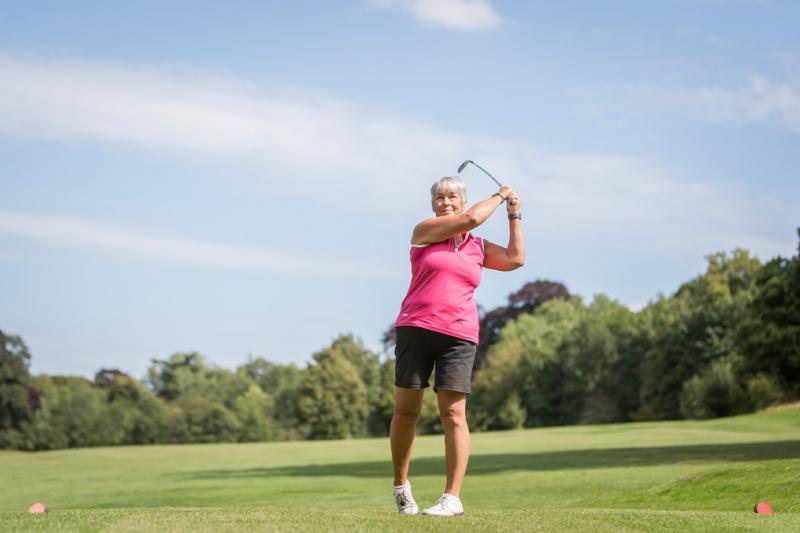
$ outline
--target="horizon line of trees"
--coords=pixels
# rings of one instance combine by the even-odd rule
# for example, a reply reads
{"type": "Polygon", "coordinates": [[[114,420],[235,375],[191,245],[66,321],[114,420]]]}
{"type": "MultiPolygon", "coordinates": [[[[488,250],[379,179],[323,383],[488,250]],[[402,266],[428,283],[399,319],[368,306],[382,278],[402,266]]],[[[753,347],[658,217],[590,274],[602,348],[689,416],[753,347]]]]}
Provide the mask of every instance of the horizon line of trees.
{"type": "MultiPolygon", "coordinates": [[[[637,313],[601,294],[587,302],[570,294],[561,283],[539,280],[510,295],[508,304],[481,314],[481,340],[468,411],[470,428],[480,431],[556,425],[715,417],[745,413],[800,397],[800,253],[791,258],[776,257],[764,264],[744,250],[708,255],[706,272],[681,285],[672,296],[660,296],[637,313]]],[[[145,381],[137,380],[115,369],[101,369],[92,380],[74,376],[29,375],[30,354],[22,338],[0,332],[0,448],[34,450],[107,445],[172,443],[240,442],[307,439],[330,439],[388,435],[394,396],[394,357],[370,352],[352,334],[340,335],[326,348],[314,354],[305,368],[253,357],[234,370],[213,366],[200,353],[177,353],[163,360],[152,359],[145,381]]],[[[434,394],[426,394],[419,429],[421,433],[441,432],[434,394]]],[[[383,338],[387,352],[393,343],[391,328],[383,338]]]]}

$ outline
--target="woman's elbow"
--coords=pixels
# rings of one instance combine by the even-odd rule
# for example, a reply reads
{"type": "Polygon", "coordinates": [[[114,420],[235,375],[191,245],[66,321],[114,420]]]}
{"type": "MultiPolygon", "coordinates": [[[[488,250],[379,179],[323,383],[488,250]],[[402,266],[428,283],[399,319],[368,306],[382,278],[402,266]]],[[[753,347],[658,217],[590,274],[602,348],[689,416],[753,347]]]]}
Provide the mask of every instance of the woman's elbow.
{"type": "Polygon", "coordinates": [[[462,221],[465,230],[469,231],[477,227],[481,224],[481,220],[473,213],[464,213],[462,221]]]}
{"type": "Polygon", "coordinates": [[[524,266],[525,262],[525,258],[523,257],[513,257],[515,258],[511,258],[509,262],[510,270],[516,270],[524,266]]]}

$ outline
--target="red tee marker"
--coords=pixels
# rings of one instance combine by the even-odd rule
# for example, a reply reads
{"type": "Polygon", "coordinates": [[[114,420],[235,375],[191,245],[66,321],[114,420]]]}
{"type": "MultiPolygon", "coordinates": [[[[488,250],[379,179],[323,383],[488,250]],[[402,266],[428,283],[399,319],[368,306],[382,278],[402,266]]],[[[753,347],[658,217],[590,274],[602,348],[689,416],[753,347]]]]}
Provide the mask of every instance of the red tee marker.
{"type": "Polygon", "coordinates": [[[31,513],[41,513],[48,512],[48,507],[45,503],[41,502],[36,502],[29,507],[28,512],[31,513]]]}
{"type": "Polygon", "coordinates": [[[769,504],[765,502],[760,502],[755,505],[754,510],[755,514],[772,514],[773,510],[769,504]]]}

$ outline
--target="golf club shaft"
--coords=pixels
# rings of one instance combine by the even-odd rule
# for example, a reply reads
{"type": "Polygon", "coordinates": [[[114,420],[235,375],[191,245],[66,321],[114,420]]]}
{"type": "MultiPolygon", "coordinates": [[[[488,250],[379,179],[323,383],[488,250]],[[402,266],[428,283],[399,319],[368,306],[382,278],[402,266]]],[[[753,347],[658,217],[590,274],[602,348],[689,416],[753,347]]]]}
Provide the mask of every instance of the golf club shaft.
{"type": "MultiPolygon", "coordinates": [[[[498,186],[502,188],[503,186],[494,176],[485,169],[478,164],[471,160],[466,160],[459,168],[459,174],[467,164],[470,163],[475,166],[492,179],[498,186]]],[[[517,205],[518,201],[516,199],[512,199],[510,202],[511,205],[517,205]]]]}
{"type": "Polygon", "coordinates": [[[482,167],[473,161],[472,164],[478,168],[482,171],[488,176],[500,187],[504,186],[491,174],[482,167]]]}

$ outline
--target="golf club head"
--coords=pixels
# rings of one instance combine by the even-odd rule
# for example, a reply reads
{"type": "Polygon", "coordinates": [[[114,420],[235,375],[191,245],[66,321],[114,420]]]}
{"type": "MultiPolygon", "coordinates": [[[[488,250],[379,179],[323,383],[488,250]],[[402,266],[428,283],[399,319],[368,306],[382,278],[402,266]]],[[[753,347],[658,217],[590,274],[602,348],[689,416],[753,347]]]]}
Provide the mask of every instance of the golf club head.
{"type": "Polygon", "coordinates": [[[465,160],[458,168],[459,175],[468,164],[473,163],[471,160],[465,160]]]}

